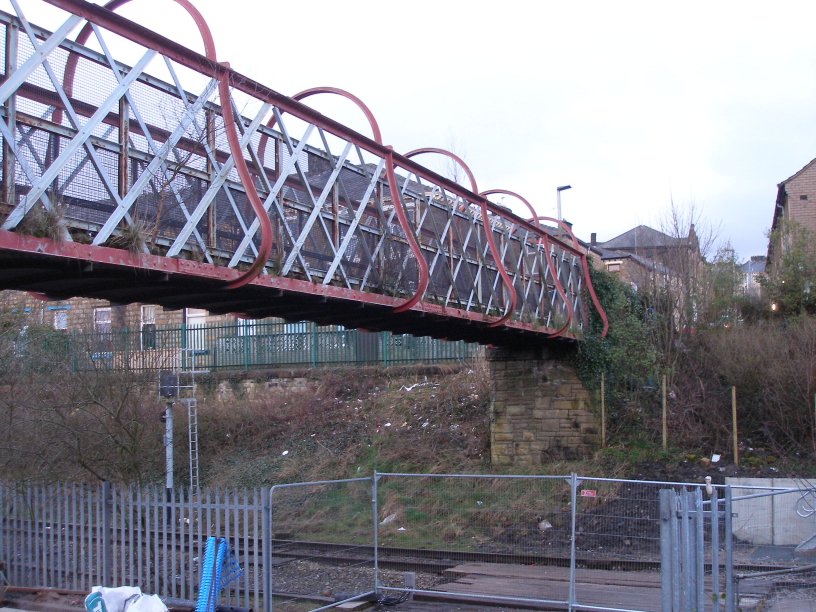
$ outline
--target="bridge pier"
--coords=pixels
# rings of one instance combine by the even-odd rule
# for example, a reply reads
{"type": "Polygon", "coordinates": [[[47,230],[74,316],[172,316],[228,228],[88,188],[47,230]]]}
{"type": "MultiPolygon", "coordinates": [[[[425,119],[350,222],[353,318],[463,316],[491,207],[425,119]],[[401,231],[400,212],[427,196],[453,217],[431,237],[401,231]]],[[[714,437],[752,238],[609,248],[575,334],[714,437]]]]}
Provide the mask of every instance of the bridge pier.
{"type": "Polygon", "coordinates": [[[506,348],[488,348],[487,356],[492,382],[492,394],[490,407],[491,427],[491,460],[493,465],[524,466],[535,466],[562,459],[577,459],[591,455],[599,446],[599,424],[591,396],[561,350],[542,347],[506,348]]]}

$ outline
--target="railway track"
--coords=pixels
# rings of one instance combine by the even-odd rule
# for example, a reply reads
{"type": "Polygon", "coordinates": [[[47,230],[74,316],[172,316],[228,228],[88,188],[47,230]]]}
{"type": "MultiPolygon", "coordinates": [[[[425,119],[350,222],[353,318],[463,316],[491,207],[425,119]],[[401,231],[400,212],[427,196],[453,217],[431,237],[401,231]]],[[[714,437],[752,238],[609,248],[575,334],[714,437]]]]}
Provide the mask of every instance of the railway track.
{"type": "MultiPolygon", "coordinates": [[[[377,550],[379,567],[409,571],[443,571],[457,564],[477,562],[496,564],[570,567],[570,557],[525,553],[502,553],[387,547],[380,546],[377,550]]],[[[373,547],[365,545],[356,545],[337,543],[279,540],[273,540],[272,559],[302,559],[341,563],[345,562],[352,563],[364,559],[374,563],[373,547]]],[[[659,571],[660,560],[643,560],[596,556],[591,558],[577,558],[576,569],[610,569],[618,571],[659,571]]],[[[734,570],[745,573],[786,569],[785,565],[749,564],[734,564],[734,570]]]]}
{"type": "MultiPolygon", "coordinates": [[[[377,546],[378,563],[380,567],[410,571],[442,571],[456,564],[471,562],[568,567],[570,563],[569,557],[531,552],[516,553],[377,546]]],[[[283,539],[272,539],[272,553],[273,564],[295,559],[305,559],[323,563],[352,564],[368,561],[373,565],[374,549],[372,545],[283,539]]],[[[163,529],[157,533],[152,530],[140,528],[133,530],[132,536],[143,551],[159,549],[180,557],[186,553],[203,551],[203,544],[195,534],[187,533],[166,538],[163,529]]],[[[624,558],[612,555],[600,556],[594,554],[576,560],[576,568],[595,569],[613,569],[621,571],[657,571],[660,566],[659,560],[624,558]]],[[[262,563],[262,551],[256,549],[255,540],[238,538],[230,544],[237,559],[262,563]]],[[[742,563],[734,566],[735,571],[746,573],[786,569],[786,566],[742,563]]],[[[86,545],[95,551],[101,546],[98,537],[89,530],[84,532],[86,545]]],[[[118,530],[111,534],[110,544],[118,548],[130,545],[118,530]]],[[[3,538],[19,536],[30,531],[22,532],[6,525],[0,532],[3,538]]],[[[61,546],[61,537],[56,536],[50,546],[61,546]]],[[[79,532],[78,528],[67,527],[64,537],[68,537],[71,531],[79,532]]],[[[148,561],[155,555],[143,556],[148,561]]]]}

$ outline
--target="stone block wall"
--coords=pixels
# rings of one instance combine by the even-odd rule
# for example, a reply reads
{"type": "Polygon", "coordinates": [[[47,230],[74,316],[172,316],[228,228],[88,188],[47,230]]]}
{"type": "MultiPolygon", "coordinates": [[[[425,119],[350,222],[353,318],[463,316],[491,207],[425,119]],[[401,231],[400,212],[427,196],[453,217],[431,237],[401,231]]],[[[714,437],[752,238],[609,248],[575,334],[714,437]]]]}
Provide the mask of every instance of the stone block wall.
{"type": "Polygon", "coordinates": [[[492,383],[491,414],[491,460],[494,465],[534,466],[561,459],[576,459],[592,455],[599,445],[599,424],[590,393],[585,388],[563,353],[541,347],[529,348],[494,348],[487,351],[492,383]]]}

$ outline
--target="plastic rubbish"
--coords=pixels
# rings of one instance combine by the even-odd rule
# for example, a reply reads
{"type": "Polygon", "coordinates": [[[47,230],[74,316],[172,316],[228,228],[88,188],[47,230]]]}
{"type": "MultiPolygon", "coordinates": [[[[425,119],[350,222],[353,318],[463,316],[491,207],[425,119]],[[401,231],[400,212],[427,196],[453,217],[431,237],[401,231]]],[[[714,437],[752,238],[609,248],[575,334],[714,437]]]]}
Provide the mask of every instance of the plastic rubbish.
{"type": "Polygon", "coordinates": [[[127,586],[115,587],[94,586],[84,601],[84,607],[87,612],[168,612],[168,609],[157,595],[143,594],[140,588],[127,586]]]}

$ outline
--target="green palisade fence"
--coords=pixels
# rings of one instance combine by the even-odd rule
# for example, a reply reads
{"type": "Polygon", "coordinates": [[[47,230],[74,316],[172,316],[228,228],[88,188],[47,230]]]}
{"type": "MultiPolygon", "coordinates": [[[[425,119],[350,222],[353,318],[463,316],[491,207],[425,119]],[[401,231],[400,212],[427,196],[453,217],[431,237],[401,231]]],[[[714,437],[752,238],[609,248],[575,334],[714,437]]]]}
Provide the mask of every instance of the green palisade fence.
{"type": "Polygon", "coordinates": [[[474,358],[481,350],[478,345],[460,341],[452,342],[426,337],[343,329],[335,326],[321,327],[309,322],[296,323],[240,321],[232,324],[193,326],[148,327],[136,331],[128,329],[102,333],[75,333],[28,339],[26,350],[54,350],[57,340],[59,353],[70,357],[72,367],[76,369],[105,366],[114,369],[143,370],[179,369],[246,369],[283,366],[314,367],[337,365],[398,365],[403,364],[459,362],[474,358]]]}

